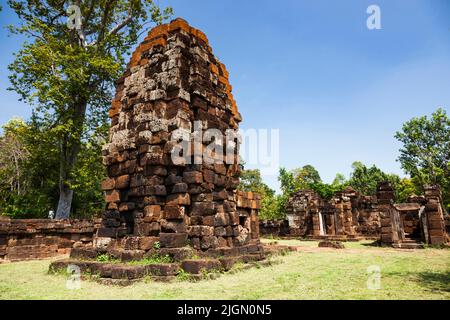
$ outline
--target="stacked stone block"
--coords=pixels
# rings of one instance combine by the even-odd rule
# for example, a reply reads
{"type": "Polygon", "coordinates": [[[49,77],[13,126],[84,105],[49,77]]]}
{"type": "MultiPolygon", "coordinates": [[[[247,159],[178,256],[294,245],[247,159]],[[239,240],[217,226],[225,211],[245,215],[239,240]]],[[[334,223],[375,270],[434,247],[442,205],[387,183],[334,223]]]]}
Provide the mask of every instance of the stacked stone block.
{"type": "Polygon", "coordinates": [[[317,209],[320,201],[318,194],[311,190],[303,190],[293,194],[288,201],[286,209],[290,234],[293,235],[304,236],[311,232],[318,235],[320,234],[319,221],[318,216],[314,218],[314,213],[317,213],[317,209]],[[312,231],[314,227],[314,232],[312,231]]]}
{"type": "Polygon", "coordinates": [[[380,213],[381,230],[380,234],[380,238],[382,243],[394,243],[402,241],[404,237],[403,232],[401,226],[400,216],[397,210],[393,207],[395,196],[395,192],[391,184],[387,182],[382,182],[377,187],[377,207],[380,213]]]}
{"type": "MultiPolygon", "coordinates": [[[[225,136],[229,130],[236,130],[241,119],[233,95],[226,68],[213,54],[206,37],[201,31],[191,27],[183,19],[177,19],[168,24],[161,25],[153,29],[135,51],[124,75],[117,82],[116,94],[110,112],[111,123],[109,143],[103,149],[104,163],[107,167],[109,178],[103,182],[102,187],[106,194],[107,207],[98,234],[99,238],[121,239],[127,237],[140,237],[142,242],[149,244],[159,241],[161,246],[169,248],[181,247],[189,243],[195,248],[205,250],[226,246],[230,247],[244,244],[248,240],[244,233],[248,231],[238,209],[236,190],[239,181],[240,165],[237,136],[229,140],[222,138],[214,140],[204,136],[205,130],[213,129],[225,136]],[[229,151],[227,160],[220,158],[216,146],[229,151]],[[205,149],[214,161],[206,161],[202,156],[205,149]],[[174,161],[173,154],[183,156],[174,161]],[[186,147],[180,152],[180,146],[186,147]]],[[[258,200],[248,196],[251,205],[242,207],[244,211],[249,208],[250,226],[258,226],[256,212],[259,207],[258,200]]],[[[257,235],[253,233],[251,239],[257,239],[257,235]]]]}
{"type": "Polygon", "coordinates": [[[425,212],[427,220],[427,224],[428,232],[429,239],[428,240],[430,244],[442,244],[447,241],[446,236],[446,231],[444,215],[444,211],[442,203],[442,197],[440,189],[438,186],[427,186],[425,189],[425,197],[426,201],[425,206],[425,212]]]}

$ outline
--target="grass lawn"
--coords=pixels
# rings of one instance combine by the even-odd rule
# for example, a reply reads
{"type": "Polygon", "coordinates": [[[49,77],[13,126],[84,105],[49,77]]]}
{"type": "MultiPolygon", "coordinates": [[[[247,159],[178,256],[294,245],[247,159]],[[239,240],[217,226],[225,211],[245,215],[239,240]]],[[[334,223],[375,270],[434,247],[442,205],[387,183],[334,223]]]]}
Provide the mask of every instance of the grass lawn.
{"type": "Polygon", "coordinates": [[[302,246],[301,251],[273,258],[275,263],[271,266],[252,269],[224,275],[215,280],[206,280],[198,282],[189,282],[177,281],[170,283],[160,283],[149,281],[138,283],[128,287],[104,286],[92,281],[83,281],[79,290],[66,290],[66,277],[62,275],[47,275],[50,260],[0,264],[0,299],[189,299],[376,299],[450,299],[450,249],[427,249],[411,251],[403,251],[369,246],[365,243],[346,243],[346,249],[338,250],[317,247],[316,241],[281,240],[277,243],[302,246]],[[381,287],[377,290],[369,290],[367,286],[368,274],[366,269],[370,266],[379,266],[381,271],[381,287]]]}

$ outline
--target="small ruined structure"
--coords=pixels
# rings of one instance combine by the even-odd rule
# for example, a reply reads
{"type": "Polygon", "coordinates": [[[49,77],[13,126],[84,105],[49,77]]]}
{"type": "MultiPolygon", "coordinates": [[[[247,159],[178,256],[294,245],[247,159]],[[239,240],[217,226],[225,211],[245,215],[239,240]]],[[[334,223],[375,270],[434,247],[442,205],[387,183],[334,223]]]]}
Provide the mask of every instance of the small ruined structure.
{"type": "Polygon", "coordinates": [[[440,190],[435,186],[426,187],[424,196],[410,198],[408,203],[394,204],[395,192],[390,183],[379,183],[376,196],[363,196],[349,187],[341,193],[337,193],[328,201],[324,200],[315,192],[311,190],[303,190],[296,193],[288,200],[287,213],[290,235],[320,239],[320,238],[348,240],[363,238],[379,239],[384,244],[388,244],[398,247],[417,247],[419,243],[438,244],[446,243],[447,239],[445,228],[445,219],[440,190]]]}
{"type": "Polygon", "coordinates": [[[375,215],[368,214],[368,211],[372,211],[372,207],[367,205],[366,198],[359,198],[358,194],[351,188],[348,188],[341,193],[336,193],[331,200],[327,201],[321,198],[315,191],[309,190],[303,190],[296,193],[290,198],[287,207],[287,216],[289,223],[290,233],[300,236],[333,236],[355,238],[363,230],[368,236],[373,234],[374,224],[377,224],[375,215]],[[355,208],[361,208],[361,216],[359,213],[355,208]]]}
{"type": "Polygon", "coordinates": [[[413,197],[409,199],[409,203],[393,204],[394,194],[392,187],[384,185],[384,198],[381,204],[382,208],[381,223],[381,242],[387,244],[391,244],[395,247],[413,247],[418,243],[425,243],[434,245],[438,244],[442,244],[448,241],[445,224],[444,210],[440,188],[437,186],[429,186],[425,187],[425,194],[421,197],[413,197]]]}
{"type": "MultiPolygon", "coordinates": [[[[198,269],[199,261],[184,261],[186,251],[196,250],[198,255],[219,256],[251,254],[257,260],[263,259],[263,250],[259,240],[258,211],[260,207],[260,197],[256,194],[236,191],[240,172],[238,125],[242,120],[233,97],[226,68],[213,54],[206,37],[202,32],[190,26],[183,19],[176,19],[170,23],[154,27],[133,54],[124,75],[117,82],[116,94],[110,110],[111,125],[109,141],[103,150],[104,163],[107,167],[108,177],[102,184],[107,204],[92,250],[73,250],[72,257],[94,257],[103,251],[122,260],[138,260],[147,254],[163,253],[183,261],[182,266],[186,271],[198,269]]],[[[208,267],[212,262],[208,261],[200,266],[208,267]]]]}

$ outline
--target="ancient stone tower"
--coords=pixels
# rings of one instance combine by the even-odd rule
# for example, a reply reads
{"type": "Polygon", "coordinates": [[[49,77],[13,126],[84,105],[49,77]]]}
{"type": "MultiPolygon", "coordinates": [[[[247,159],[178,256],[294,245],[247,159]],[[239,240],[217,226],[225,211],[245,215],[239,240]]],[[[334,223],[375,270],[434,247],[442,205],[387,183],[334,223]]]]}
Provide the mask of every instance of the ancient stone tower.
{"type": "Polygon", "coordinates": [[[231,130],[236,130],[241,119],[233,95],[226,68],[213,54],[206,37],[201,31],[191,27],[183,19],[177,19],[168,24],[161,25],[153,29],[133,54],[124,75],[117,82],[117,91],[110,110],[111,124],[109,142],[103,149],[103,159],[108,171],[109,178],[103,182],[102,187],[106,194],[107,207],[102,218],[102,225],[98,232],[97,244],[113,239],[115,243],[130,247],[129,242],[134,242],[137,249],[148,250],[158,242],[158,246],[172,248],[189,244],[197,249],[207,250],[212,248],[241,246],[259,242],[257,212],[260,200],[255,194],[236,192],[240,170],[237,139],[225,139],[226,133],[231,130]],[[224,149],[224,154],[228,150],[226,162],[218,156],[215,148],[210,153],[215,160],[211,163],[201,157],[210,145],[224,149]],[[209,128],[223,134],[223,138],[201,137],[209,128]],[[173,154],[181,156],[182,161],[174,161],[173,154]],[[179,151],[182,140],[187,148],[179,151]]]}

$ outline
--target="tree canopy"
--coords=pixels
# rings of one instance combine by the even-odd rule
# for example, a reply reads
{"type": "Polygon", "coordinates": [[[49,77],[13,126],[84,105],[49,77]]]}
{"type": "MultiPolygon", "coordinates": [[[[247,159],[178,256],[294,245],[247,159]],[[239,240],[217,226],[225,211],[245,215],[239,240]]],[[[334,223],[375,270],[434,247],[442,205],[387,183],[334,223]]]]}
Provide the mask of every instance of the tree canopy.
{"type": "Polygon", "coordinates": [[[396,133],[395,137],[403,144],[400,150],[400,155],[398,159],[406,173],[408,173],[416,183],[421,185],[430,184],[436,184],[441,186],[444,194],[444,201],[450,205],[450,119],[444,109],[440,108],[429,116],[416,117],[408,121],[403,125],[402,130],[396,133]]]}
{"type": "Polygon", "coordinates": [[[34,106],[34,121],[53,138],[58,152],[58,166],[59,170],[58,187],[59,198],[57,212],[57,218],[68,218],[72,207],[73,193],[76,188],[73,178],[81,149],[86,141],[107,123],[107,111],[111,101],[114,81],[120,76],[124,69],[126,57],[142,32],[153,23],[159,24],[173,12],[170,8],[162,10],[152,0],[119,0],[73,1],[63,1],[8,0],[8,4],[20,18],[20,25],[9,26],[11,33],[24,35],[29,38],[15,55],[15,60],[9,65],[11,88],[19,94],[21,98],[34,106]]]}

